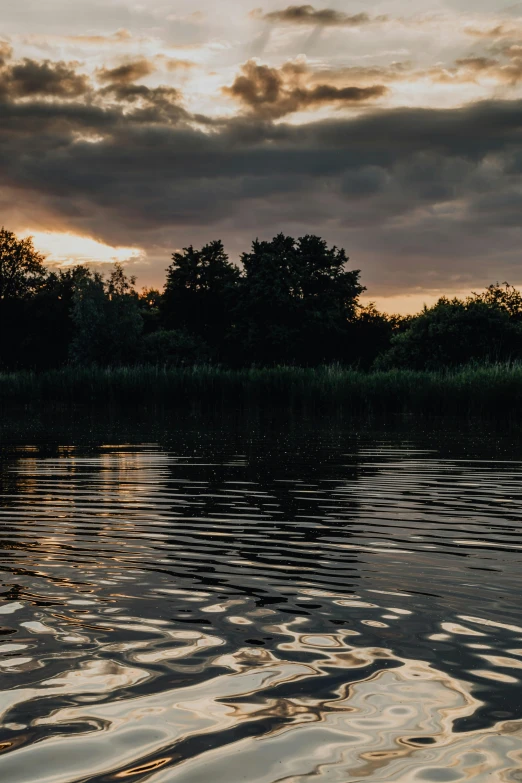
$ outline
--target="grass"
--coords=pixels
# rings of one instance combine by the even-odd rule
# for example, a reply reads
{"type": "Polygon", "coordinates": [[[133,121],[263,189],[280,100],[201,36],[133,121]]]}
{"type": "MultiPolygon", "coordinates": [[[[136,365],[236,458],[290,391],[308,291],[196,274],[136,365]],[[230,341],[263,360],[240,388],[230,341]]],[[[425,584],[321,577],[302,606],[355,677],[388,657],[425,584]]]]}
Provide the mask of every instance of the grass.
{"type": "Polygon", "coordinates": [[[190,405],[237,408],[255,405],[278,407],[323,408],[339,407],[354,413],[413,413],[504,416],[522,411],[522,364],[468,367],[446,372],[422,372],[396,370],[368,373],[335,365],[317,368],[280,367],[265,369],[230,370],[208,366],[166,369],[148,366],[112,368],[85,368],[71,367],[38,373],[26,371],[0,373],[0,405],[63,405],[86,404],[121,406],[177,407],[190,405]]]}

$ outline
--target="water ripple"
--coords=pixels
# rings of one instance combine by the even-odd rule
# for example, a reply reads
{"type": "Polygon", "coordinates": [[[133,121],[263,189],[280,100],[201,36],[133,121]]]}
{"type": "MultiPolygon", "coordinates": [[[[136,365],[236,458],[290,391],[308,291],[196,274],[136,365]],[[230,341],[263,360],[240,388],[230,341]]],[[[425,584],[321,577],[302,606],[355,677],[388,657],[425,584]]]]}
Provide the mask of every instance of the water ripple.
{"type": "Polygon", "coordinates": [[[465,441],[449,451],[425,436],[359,436],[337,429],[288,427],[270,433],[197,428],[164,431],[156,444],[77,439],[5,445],[0,456],[0,778],[11,783],[102,783],[125,780],[163,783],[317,781],[521,781],[522,760],[522,619],[520,609],[522,470],[521,453],[477,455],[465,441]]]}

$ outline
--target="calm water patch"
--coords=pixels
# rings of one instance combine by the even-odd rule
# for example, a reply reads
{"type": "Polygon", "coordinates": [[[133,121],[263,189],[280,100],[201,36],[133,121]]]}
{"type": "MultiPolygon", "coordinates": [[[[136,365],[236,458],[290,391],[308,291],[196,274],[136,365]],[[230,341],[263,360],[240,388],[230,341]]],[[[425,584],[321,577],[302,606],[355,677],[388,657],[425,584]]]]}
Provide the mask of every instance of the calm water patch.
{"type": "Polygon", "coordinates": [[[522,445],[516,436],[409,425],[393,429],[325,419],[215,421],[194,418],[125,422],[86,418],[72,422],[4,421],[0,456],[0,780],[15,783],[104,783],[129,780],[174,783],[409,781],[522,781],[522,445]]]}

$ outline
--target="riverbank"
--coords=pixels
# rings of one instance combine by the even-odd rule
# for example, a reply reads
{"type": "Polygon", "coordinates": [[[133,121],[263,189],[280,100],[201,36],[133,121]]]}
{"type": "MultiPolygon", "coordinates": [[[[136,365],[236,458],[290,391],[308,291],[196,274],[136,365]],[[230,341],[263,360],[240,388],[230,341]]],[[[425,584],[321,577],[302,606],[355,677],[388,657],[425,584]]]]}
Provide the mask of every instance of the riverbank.
{"type": "Polygon", "coordinates": [[[402,370],[369,373],[336,366],[313,368],[282,367],[263,369],[230,370],[208,366],[166,369],[148,366],[110,369],[69,367],[40,373],[27,371],[0,373],[0,404],[60,406],[82,404],[93,405],[178,407],[192,404],[236,408],[248,405],[306,407],[340,407],[352,412],[504,415],[522,410],[522,364],[462,368],[445,372],[418,372],[402,370]]]}

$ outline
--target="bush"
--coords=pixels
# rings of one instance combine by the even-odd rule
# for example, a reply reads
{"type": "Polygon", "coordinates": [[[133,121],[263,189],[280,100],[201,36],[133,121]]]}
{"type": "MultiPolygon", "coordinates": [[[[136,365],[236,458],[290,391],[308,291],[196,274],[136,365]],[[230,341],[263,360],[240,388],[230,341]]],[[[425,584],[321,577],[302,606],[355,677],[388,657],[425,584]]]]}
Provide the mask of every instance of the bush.
{"type": "Polygon", "coordinates": [[[142,340],[142,362],[151,365],[171,367],[199,364],[208,362],[210,358],[210,351],[204,341],[184,330],[160,330],[144,336],[142,340]]]}
{"type": "Polygon", "coordinates": [[[460,366],[470,363],[489,363],[511,361],[522,357],[522,326],[520,322],[512,318],[506,309],[490,305],[477,299],[462,300],[441,298],[432,308],[425,308],[421,314],[412,319],[406,331],[395,335],[392,339],[390,349],[379,357],[374,364],[375,369],[382,370],[397,368],[420,370],[435,370],[460,366]]]}

